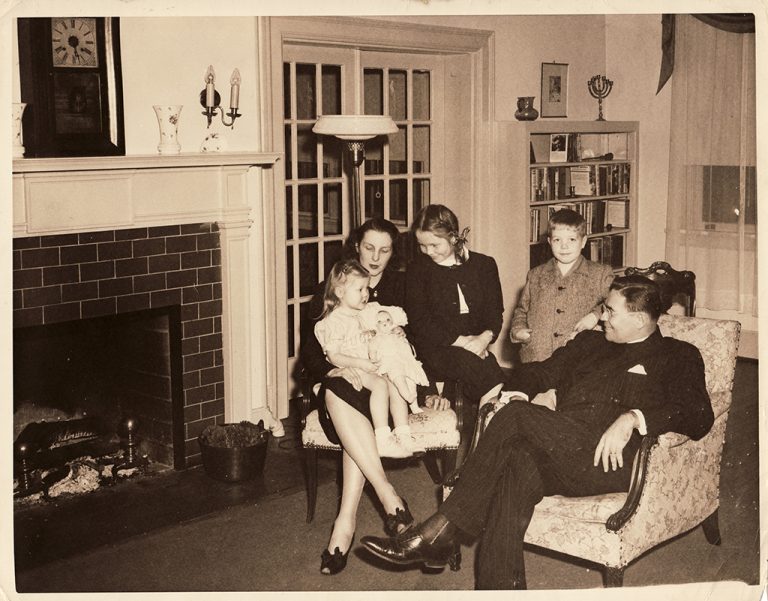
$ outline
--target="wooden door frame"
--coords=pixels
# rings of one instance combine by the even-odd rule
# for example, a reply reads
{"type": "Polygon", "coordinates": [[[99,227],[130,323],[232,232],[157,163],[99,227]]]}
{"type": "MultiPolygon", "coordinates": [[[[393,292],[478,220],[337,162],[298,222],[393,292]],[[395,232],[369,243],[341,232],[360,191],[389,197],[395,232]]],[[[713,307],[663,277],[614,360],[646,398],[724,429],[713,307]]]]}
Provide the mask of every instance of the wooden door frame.
{"type": "MultiPolygon", "coordinates": [[[[471,113],[468,125],[471,131],[470,163],[467,176],[470,182],[469,214],[477,240],[483,240],[489,231],[481,218],[482,200],[491,196],[491,121],[493,113],[493,47],[494,35],[492,31],[417,24],[355,17],[257,17],[257,25],[262,117],[262,146],[284,154],[282,127],[283,43],[302,44],[357,48],[366,50],[455,55],[467,55],[471,62],[471,113]]],[[[285,249],[280,233],[285,231],[285,185],[284,170],[279,167],[273,170],[272,207],[264,207],[265,221],[264,238],[273,242],[265,245],[269,253],[265,260],[272,268],[265,281],[265,288],[274,292],[266,295],[268,323],[268,376],[273,384],[268,388],[275,393],[277,418],[288,415],[287,383],[289,376],[287,366],[279,357],[287,356],[287,342],[284,335],[287,317],[282,302],[287,293],[284,273],[285,249]]]]}

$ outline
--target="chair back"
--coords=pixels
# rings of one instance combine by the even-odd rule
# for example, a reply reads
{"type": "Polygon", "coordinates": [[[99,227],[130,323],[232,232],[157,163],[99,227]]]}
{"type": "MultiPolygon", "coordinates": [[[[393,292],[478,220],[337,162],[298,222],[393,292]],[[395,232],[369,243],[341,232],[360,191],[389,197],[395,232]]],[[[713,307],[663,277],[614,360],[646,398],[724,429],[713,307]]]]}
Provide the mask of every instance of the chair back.
{"type": "Polygon", "coordinates": [[[704,360],[706,384],[712,402],[714,415],[717,417],[729,408],[738,348],[738,343],[740,332],[740,323],[736,321],[689,317],[670,315],[661,315],[658,323],[661,333],[692,344],[698,348],[704,360]]]}
{"type": "Polygon", "coordinates": [[[685,316],[695,316],[696,297],[695,274],[691,271],[678,271],[672,268],[668,263],[661,261],[656,261],[649,268],[629,267],[625,270],[625,275],[642,275],[656,282],[660,286],[663,306],[663,310],[669,312],[673,306],[678,305],[683,308],[685,316]]]}

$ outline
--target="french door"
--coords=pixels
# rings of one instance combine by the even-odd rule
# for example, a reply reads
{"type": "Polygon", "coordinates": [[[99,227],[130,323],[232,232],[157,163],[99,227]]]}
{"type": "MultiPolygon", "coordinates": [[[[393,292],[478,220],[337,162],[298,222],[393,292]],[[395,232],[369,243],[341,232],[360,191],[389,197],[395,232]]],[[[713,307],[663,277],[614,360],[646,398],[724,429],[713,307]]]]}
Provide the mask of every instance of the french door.
{"type": "Polygon", "coordinates": [[[287,44],[283,48],[283,130],[285,154],[285,193],[286,343],[289,380],[288,397],[296,392],[296,361],[303,336],[311,335],[312,316],[308,314],[309,300],[336,260],[341,257],[343,244],[352,222],[349,201],[351,195],[352,165],[344,143],[332,137],[314,135],[311,129],[319,115],[326,114],[389,114],[399,127],[397,133],[367,141],[361,180],[363,197],[362,220],[378,215],[390,220],[405,232],[418,209],[443,195],[444,165],[443,138],[443,60],[441,56],[287,44]]]}

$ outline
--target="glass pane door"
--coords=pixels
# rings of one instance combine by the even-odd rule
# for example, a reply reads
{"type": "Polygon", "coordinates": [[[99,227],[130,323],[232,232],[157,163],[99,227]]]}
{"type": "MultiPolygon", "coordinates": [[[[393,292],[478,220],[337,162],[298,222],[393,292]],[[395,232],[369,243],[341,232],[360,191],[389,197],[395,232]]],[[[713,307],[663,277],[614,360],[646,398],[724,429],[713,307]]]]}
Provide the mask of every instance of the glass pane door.
{"type": "MultiPolygon", "coordinates": [[[[440,87],[442,79],[441,59],[435,57],[286,44],[284,48],[283,79],[283,128],[285,155],[285,226],[287,296],[286,301],[288,373],[295,374],[295,364],[303,337],[311,334],[312,318],[308,313],[309,302],[335,261],[341,258],[343,243],[349,231],[352,166],[345,144],[335,138],[315,135],[311,130],[318,116],[325,114],[390,114],[398,125],[399,132],[366,141],[362,185],[365,200],[362,219],[378,216],[390,219],[403,231],[407,229],[417,211],[430,201],[431,195],[438,189],[435,162],[443,151],[435,146],[441,143],[440,87]]],[[[289,397],[295,395],[295,378],[289,382],[289,397]]]]}

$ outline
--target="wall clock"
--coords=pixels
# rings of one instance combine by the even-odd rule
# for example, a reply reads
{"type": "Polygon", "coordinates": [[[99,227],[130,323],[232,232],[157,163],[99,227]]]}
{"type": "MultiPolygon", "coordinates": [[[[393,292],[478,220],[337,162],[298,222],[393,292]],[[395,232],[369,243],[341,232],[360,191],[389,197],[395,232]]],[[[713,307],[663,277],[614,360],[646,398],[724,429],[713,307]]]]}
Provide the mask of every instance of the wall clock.
{"type": "Polygon", "coordinates": [[[18,18],[21,101],[27,103],[23,121],[25,157],[90,156],[125,155],[119,28],[119,18],[87,17],[52,17],[48,18],[18,18]]]}

